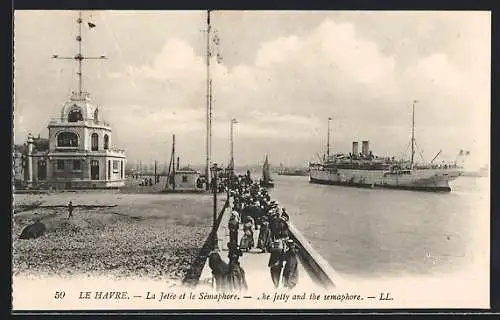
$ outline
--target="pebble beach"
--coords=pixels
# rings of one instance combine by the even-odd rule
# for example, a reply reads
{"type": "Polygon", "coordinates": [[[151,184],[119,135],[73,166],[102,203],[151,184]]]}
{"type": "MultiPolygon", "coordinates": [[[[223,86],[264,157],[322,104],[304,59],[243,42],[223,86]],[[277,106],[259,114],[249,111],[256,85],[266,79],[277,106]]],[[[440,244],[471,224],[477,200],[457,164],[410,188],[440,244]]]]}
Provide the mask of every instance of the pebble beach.
{"type": "MultiPolygon", "coordinates": [[[[186,275],[208,237],[212,226],[213,198],[208,194],[124,194],[117,191],[84,191],[43,194],[16,194],[12,227],[13,253],[12,270],[14,276],[49,276],[68,277],[77,275],[90,276],[104,276],[116,279],[131,279],[144,278],[158,280],[181,281],[186,275]],[[26,240],[18,238],[24,228],[39,219],[46,227],[44,234],[38,238],[26,240]],[[72,219],[68,219],[68,210],[64,206],[71,200],[75,208],[72,219]],[[35,203],[40,204],[38,207],[26,210],[35,203]]],[[[220,197],[219,211],[223,206],[226,197],[220,197]]]]}

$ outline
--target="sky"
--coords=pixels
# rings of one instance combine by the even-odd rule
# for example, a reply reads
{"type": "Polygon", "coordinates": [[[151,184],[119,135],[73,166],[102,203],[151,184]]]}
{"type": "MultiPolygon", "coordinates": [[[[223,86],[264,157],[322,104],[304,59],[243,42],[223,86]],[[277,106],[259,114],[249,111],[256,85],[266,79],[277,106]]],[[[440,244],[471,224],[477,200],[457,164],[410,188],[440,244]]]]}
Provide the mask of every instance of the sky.
{"type": "MultiPolygon", "coordinates": [[[[369,140],[372,153],[382,156],[408,157],[411,136],[412,104],[415,99],[415,137],[418,148],[416,159],[429,161],[442,149],[438,161],[454,161],[460,149],[471,151],[467,163],[481,165],[489,162],[490,130],[490,12],[412,11],[217,11],[212,13],[212,30],[213,132],[212,161],[227,165],[229,158],[230,119],[237,118],[234,128],[235,165],[262,164],[267,153],[273,165],[301,166],[315,160],[326,151],[328,117],[331,117],[331,152],[350,152],[352,141],[369,140]],[[223,57],[219,64],[216,60],[216,53],[223,57]]],[[[94,23],[96,28],[83,28],[83,54],[90,56],[107,55],[107,61],[89,61],[84,64],[83,86],[113,129],[113,144],[126,150],[129,163],[169,162],[172,142],[172,134],[176,134],[176,152],[183,164],[197,165],[205,163],[206,105],[206,11],[84,11],[82,20],[94,23]]],[[[52,60],[51,55],[72,56],[76,53],[77,11],[16,11],[14,18],[14,138],[16,143],[23,143],[28,133],[48,137],[47,123],[56,116],[76,86],[76,62],[52,60]]]]}

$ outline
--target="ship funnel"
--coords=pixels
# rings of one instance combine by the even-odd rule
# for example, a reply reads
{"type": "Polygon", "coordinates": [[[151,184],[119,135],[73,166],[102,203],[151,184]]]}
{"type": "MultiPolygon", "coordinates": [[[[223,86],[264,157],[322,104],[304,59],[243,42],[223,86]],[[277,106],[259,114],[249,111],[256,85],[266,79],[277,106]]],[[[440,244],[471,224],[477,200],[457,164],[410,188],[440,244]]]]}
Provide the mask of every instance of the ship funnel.
{"type": "Polygon", "coordinates": [[[362,141],[362,154],[364,155],[368,155],[369,151],[369,141],[362,141]]]}
{"type": "Polygon", "coordinates": [[[353,155],[357,155],[359,153],[358,146],[358,142],[354,141],[353,143],[352,141],[352,153],[353,155]]]}

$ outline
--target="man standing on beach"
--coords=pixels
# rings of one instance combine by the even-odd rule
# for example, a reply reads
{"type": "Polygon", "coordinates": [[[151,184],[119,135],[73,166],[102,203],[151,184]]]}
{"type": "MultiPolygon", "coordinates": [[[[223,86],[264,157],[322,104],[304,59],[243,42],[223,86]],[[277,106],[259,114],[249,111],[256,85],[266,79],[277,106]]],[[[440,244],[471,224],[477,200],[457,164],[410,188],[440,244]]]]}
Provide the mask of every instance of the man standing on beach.
{"type": "Polygon", "coordinates": [[[68,213],[69,211],[68,219],[72,217],[73,215],[73,208],[72,201],[70,201],[68,205],[68,213]]]}

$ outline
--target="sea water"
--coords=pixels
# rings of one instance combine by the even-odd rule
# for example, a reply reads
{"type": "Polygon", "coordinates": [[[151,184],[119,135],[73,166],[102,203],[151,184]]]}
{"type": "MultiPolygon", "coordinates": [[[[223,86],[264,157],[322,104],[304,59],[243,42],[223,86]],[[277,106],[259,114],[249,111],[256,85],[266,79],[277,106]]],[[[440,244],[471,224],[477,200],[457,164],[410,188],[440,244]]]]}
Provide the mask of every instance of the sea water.
{"type": "Polygon", "coordinates": [[[489,178],[460,177],[451,183],[453,191],[449,193],[420,192],[399,190],[368,189],[310,184],[308,177],[286,176],[274,176],[275,186],[271,193],[273,198],[286,208],[293,223],[310,242],[314,249],[325,258],[340,275],[354,277],[396,277],[401,276],[446,274],[466,267],[481,259],[485,260],[489,252],[489,178]]]}

